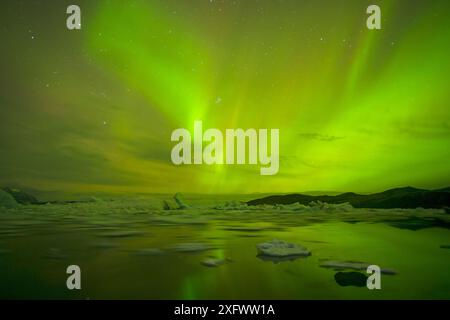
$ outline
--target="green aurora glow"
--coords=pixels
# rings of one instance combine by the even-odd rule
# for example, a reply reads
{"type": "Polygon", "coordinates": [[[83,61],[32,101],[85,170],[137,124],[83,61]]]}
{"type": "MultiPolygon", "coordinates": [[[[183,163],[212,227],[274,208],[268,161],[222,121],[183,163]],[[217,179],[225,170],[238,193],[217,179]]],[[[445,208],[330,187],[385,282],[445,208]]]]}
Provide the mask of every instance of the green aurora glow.
{"type": "Polygon", "coordinates": [[[82,11],[82,31],[69,31],[65,27],[67,1],[10,1],[2,5],[0,34],[2,41],[0,112],[0,182],[44,189],[83,192],[195,192],[206,193],[279,192],[317,190],[370,192],[403,185],[431,188],[446,187],[450,181],[450,93],[448,80],[450,73],[450,1],[280,0],[215,1],[206,0],[176,1],[77,1],[82,11]],[[180,127],[192,128],[196,119],[202,120],[205,127],[226,128],[280,128],[280,172],[275,176],[259,176],[259,166],[175,166],[170,162],[171,131],[180,127]],[[382,8],[382,31],[371,31],[366,28],[366,6],[377,3],[382,8]]]}

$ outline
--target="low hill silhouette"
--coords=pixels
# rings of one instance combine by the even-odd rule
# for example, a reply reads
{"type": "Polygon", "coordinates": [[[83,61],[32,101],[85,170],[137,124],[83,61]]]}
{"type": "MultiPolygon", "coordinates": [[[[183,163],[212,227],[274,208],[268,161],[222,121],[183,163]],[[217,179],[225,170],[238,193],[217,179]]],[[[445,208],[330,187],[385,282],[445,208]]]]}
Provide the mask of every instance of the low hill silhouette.
{"type": "Polygon", "coordinates": [[[292,204],[297,202],[304,205],[308,205],[312,201],[319,201],[332,204],[336,204],[348,202],[355,208],[437,208],[446,208],[450,207],[450,187],[437,190],[431,190],[419,189],[411,187],[404,187],[391,189],[378,193],[364,195],[351,192],[344,193],[334,196],[325,195],[317,196],[298,194],[275,195],[253,200],[247,202],[248,205],[257,205],[266,204],[270,205],[281,204],[292,204]]]}

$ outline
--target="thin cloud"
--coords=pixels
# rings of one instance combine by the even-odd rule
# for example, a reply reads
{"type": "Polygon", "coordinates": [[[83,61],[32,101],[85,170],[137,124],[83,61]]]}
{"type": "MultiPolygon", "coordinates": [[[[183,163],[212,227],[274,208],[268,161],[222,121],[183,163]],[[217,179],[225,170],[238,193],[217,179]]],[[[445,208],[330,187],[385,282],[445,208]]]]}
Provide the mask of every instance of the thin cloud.
{"type": "Polygon", "coordinates": [[[301,133],[299,134],[298,134],[300,138],[310,140],[315,140],[327,142],[331,142],[342,139],[345,137],[317,133],[301,133]]]}

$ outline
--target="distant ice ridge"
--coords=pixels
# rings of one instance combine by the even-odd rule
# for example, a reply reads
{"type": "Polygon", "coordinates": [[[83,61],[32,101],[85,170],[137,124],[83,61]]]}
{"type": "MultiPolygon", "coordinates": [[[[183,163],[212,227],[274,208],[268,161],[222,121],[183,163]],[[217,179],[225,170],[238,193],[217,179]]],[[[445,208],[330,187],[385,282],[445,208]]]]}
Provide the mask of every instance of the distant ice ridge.
{"type": "Polygon", "coordinates": [[[353,206],[347,202],[339,204],[330,204],[323,202],[319,201],[315,202],[315,201],[310,202],[308,206],[297,203],[285,205],[280,204],[270,205],[266,205],[248,206],[246,203],[237,201],[229,201],[215,207],[215,209],[220,210],[253,210],[262,211],[285,210],[290,211],[309,212],[307,213],[323,211],[328,212],[349,212],[354,210],[353,206]]]}
{"type": "Polygon", "coordinates": [[[228,201],[223,204],[218,205],[213,209],[222,210],[246,210],[253,209],[246,205],[246,203],[238,201],[236,201],[232,200],[234,201],[228,201]]]}
{"type": "Polygon", "coordinates": [[[325,202],[318,201],[316,202],[313,201],[309,203],[309,208],[317,209],[321,211],[332,211],[345,212],[349,212],[354,210],[354,208],[351,204],[347,202],[338,204],[329,204],[325,202]]]}

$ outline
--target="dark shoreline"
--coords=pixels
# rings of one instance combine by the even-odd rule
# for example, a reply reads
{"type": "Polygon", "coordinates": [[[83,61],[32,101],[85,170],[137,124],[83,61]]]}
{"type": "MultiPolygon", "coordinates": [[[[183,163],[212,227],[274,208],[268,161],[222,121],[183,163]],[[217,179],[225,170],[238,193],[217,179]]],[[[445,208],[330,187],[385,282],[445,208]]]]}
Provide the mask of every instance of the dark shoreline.
{"type": "Polygon", "coordinates": [[[437,190],[432,190],[418,189],[411,187],[407,187],[388,190],[378,193],[363,195],[350,192],[332,196],[324,195],[316,196],[300,194],[276,195],[264,197],[246,202],[249,206],[262,205],[273,205],[280,204],[285,205],[297,203],[307,205],[312,202],[318,201],[333,204],[349,203],[356,208],[377,208],[384,209],[403,208],[407,209],[414,208],[429,208],[444,209],[448,212],[450,205],[450,188],[446,188],[437,190]]]}

